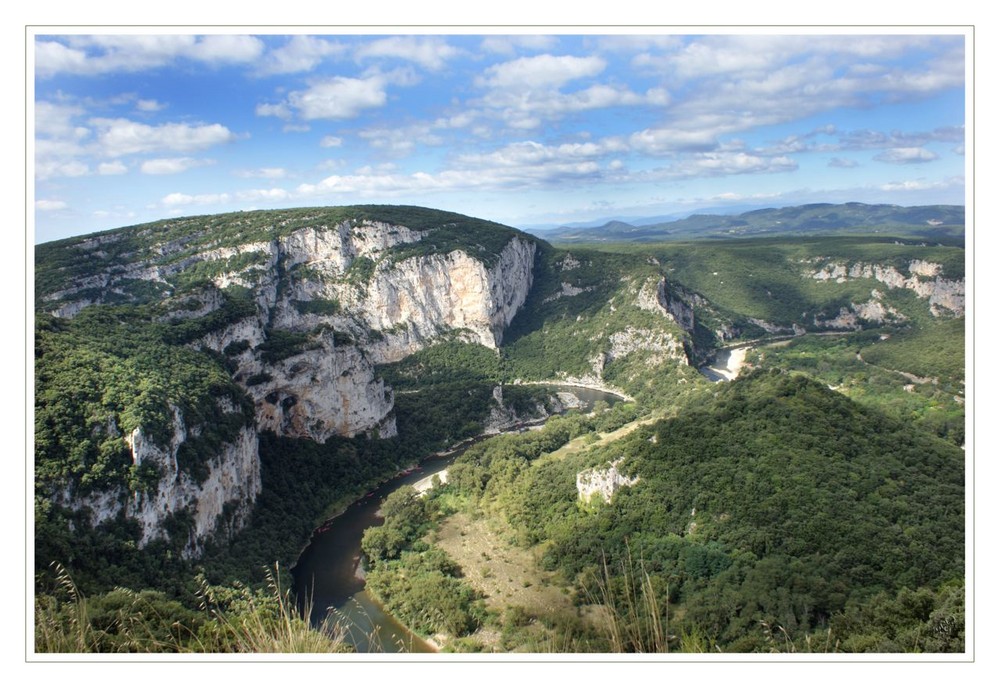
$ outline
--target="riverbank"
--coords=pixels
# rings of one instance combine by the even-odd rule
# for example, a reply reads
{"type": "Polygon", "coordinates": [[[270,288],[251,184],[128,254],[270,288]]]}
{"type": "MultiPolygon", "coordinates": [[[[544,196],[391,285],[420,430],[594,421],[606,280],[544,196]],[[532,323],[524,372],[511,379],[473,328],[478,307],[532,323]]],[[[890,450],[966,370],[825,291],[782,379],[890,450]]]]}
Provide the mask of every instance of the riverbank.
{"type": "Polygon", "coordinates": [[[571,387],[590,390],[612,395],[619,397],[622,401],[634,403],[635,399],[622,390],[617,388],[612,387],[584,378],[568,378],[565,380],[554,380],[532,381],[527,382],[518,380],[506,384],[514,386],[548,386],[571,387]]]}
{"type": "MultiPolygon", "coordinates": [[[[362,629],[373,626],[373,616],[388,633],[379,633],[379,644],[371,643],[363,636],[358,652],[424,651],[403,649],[411,645],[409,640],[400,645],[397,639],[415,637],[421,647],[425,645],[430,649],[439,649],[448,642],[448,638],[434,637],[428,638],[415,634],[366,593],[363,582],[357,578],[356,571],[361,555],[360,544],[366,529],[380,524],[383,520],[376,515],[384,498],[404,485],[429,490],[435,484],[434,475],[446,479],[446,470],[457,455],[476,443],[496,435],[490,434],[464,439],[446,450],[431,453],[423,457],[416,466],[397,472],[395,478],[380,481],[375,488],[344,508],[341,499],[337,505],[342,516],[330,519],[314,531],[309,543],[293,570],[296,580],[297,594],[314,600],[318,608],[335,610],[337,615],[362,629]],[[363,598],[366,606],[359,612],[357,602],[363,598]]],[[[599,400],[612,405],[619,403],[623,397],[615,393],[570,385],[548,383],[544,386],[576,392],[585,411],[599,400]]],[[[509,434],[521,432],[530,427],[543,426],[555,413],[531,419],[531,423],[519,422],[513,424],[505,431],[509,434]]],[[[312,621],[318,625],[323,619],[317,618],[312,621]]]]}

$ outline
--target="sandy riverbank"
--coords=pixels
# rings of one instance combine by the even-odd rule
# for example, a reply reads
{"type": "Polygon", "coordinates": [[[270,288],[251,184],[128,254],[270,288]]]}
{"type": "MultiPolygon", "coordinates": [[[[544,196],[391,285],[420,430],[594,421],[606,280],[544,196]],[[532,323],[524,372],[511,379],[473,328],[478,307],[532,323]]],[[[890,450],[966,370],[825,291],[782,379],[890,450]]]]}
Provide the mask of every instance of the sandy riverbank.
{"type": "Polygon", "coordinates": [[[711,379],[717,382],[722,380],[731,381],[737,377],[744,366],[747,353],[751,347],[741,347],[739,348],[731,349],[724,365],[720,361],[716,360],[715,364],[701,368],[702,373],[707,375],[711,379]]]}

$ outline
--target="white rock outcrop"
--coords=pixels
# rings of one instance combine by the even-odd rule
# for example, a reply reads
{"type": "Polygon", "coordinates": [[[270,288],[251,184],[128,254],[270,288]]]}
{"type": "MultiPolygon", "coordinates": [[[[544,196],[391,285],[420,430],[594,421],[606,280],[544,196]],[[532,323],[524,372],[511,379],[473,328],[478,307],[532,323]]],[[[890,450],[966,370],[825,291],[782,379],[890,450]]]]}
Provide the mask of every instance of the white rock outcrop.
{"type": "Polygon", "coordinates": [[[153,467],[159,476],[156,486],[130,493],[122,488],[94,492],[82,495],[63,490],[56,500],[75,510],[88,509],[92,525],[98,525],[120,515],[137,520],[143,532],[136,546],[143,547],[151,541],[167,536],[166,525],[170,516],[190,521],[189,538],[181,553],[187,557],[199,555],[206,539],[221,532],[230,535],[245,526],[261,487],[257,432],[250,424],[242,428],[234,440],[223,444],[217,454],[208,460],[206,478],[199,482],[179,468],[178,451],[188,437],[200,434],[201,427],[188,428],[176,406],[171,408],[173,417],[171,437],[166,447],[158,446],[138,427],[125,438],[131,452],[134,466],[153,467]]]}
{"type": "Polygon", "coordinates": [[[596,496],[606,503],[610,503],[613,496],[620,488],[632,486],[639,481],[639,476],[626,476],[617,469],[624,459],[624,456],[613,462],[608,462],[607,466],[588,469],[577,474],[576,483],[579,499],[587,504],[596,496]]]}
{"type": "MultiPolygon", "coordinates": [[[[163,322],[211,317],[229,304],[223,290],[235,286],[246,290],[235,316],[188,344],[195,348],[207,348],[226,355],[235,369],[233,376],[254,402],[255,423],[207,461],[207,475],[199,482],[178,467],[177,450],[202,428],[188,428],[176,408],[169,445],[160,448],[139,427],[127,439],[136,465],[155,466],[161,478],[155,488],[129,495],[123,488],[79,496],[64,489],[56,498],[65,505],[89,509],[95,525],[121,514],[137,520],[144,530],[139,546],[164,535],[168,516],[184,514],[192,535],[184,554],[195,555],[210,534],[242,528],[261,486],[257,434],[261,430],[323,442],[334,435],[353,436],[362,433],[387,437],[396,435],[393,392],[375,373],[375,365],[397,361],[445,337],[458,337],[495,349],[531,290],[537,245],[525,235],[513,235],[497,254],[480,259],[473,248],[442,253],[430,251],[397,260],[389,249],[423,240],[429,233],[386,222],[350,220],[328,224],[317,221],[271,240],[260,240],[260,227],[248,225],[248,242],[238,245],[219,245],[209,227],[193,229],[193,236],[155,243],[156,233],[142,228],[131,239],[150,238],[141,255],[121,252],[122,264],[72,280],[58,291],[40,296],[57,316],[71,317],[88,305],[121,296],[139,280],[168,305],[163,322]],[[171,279],[193,267],[207,285],[173,298],[171,279]],[[282,349],[282,335],[290,344],[282,349]]],[[[114,233],[85,240],[80,246],[96,258],[125,235],[114,233]]]]}
{"type": "Polygon", "coordinates": [[[856,279],[874,279],[892,288],[909,289],[920,297],[927,299],[931,313],[936,316],[949,315],[960,316],[964,315],[965,299],[965,279],[952,280],[941,277],[942,265],[920,260],[914,260],[909,263],[907,270],[910,276],[904,276],[895,266],[864,263],[826,263],[817,270],[806,273],[813,279],[821,281],[830,281],[843,282],[856,279]]]}
{"type": "Polygon", "coordinates": [[[439,337],[445,331],[464,330],[470,340],[494,349],[501,343],[504,331],[525,301],[532,284],[536,244],[525,239],[514,238],[504,247],[494,265],[490,266],[458,249],[445,255],[433,254],[410,258],[377,270],[356,310],[370,328],[392,336],[393,331],[404,329],[407,344],[397,351],[388,346],[374,348],[380,362],[397,360],[439,337]]]}

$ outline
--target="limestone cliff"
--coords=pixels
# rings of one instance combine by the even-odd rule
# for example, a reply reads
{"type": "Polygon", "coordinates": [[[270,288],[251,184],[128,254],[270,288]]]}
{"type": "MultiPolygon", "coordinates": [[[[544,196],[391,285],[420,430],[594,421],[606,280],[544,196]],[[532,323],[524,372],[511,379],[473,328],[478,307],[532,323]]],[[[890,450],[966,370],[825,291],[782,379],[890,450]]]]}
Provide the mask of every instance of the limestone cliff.
{"type": "Polygon", "coordinates": [[[624,456],[615,461],[609,462],[604,466],[588,469],[577,474],[576,479],[576,485],[579,499],[586,503],[597,497],[606,503],[610,503],[613,496],[620,488],[635,485],[639,480],[639,476],[628,476],[619,471],[620,464],[624,461],[624,456]]]}
{"type": "Polygon", "coordinates": [[[825,262],[817,269],[807,273],[812,279],[823,281],[832,280],[838,282],[861,279],[871,279],[882,283],[891,288],[906,289],[912,291],[921,298],[927,299],[930,312],[936,316],[964,316],[965,296],[965,279],[948,279],[942,275],[942,265],[921,260],[911,260],[905,269],[908,274],[904,275],[896,266],[866,263],[841,263],[825,262]]]}
{"type": "Polygon", "coordinates": [[[189,425],[174,405],[168,441],[154,442],[142,426],[126,437],[133,464],[158,477],[155,485],[130,493],[124,488],[88,492],[62,486],[55,498],[66,506],[89,509],[95,525],[121,514],[137,520],[144,530],[139,546],[164,535],[168,516],[181,517],[192,525],[185,553],[192,556],[218,527],[231,533],[243,526],[261,486],[256,432],[265,431],[322,442],[334,435],[351,436],[363,433],[385,437],[396,435],[393,392],[376,374],[375,365],[396,361],[444,337],[457,337],[497,349],[506,329],[526,299],[533,282],[536,242],[515,230],[449,213],[419,209],[361,206],[348,208],[271,211],[169,221],[119,230],[40,248],[43,266],[36,282],[36,301],[41,309],[61,318],[73,318],[93,304],[137,304],[177,344],[214,354],[253,403],[254,424],[220,446],[193,471],[179,457],[185,444],[205,429],[189,425]]]}
{"type": "MultiPolygon", "coordinates": [[[[219,317],[228,304],[224,294],[238,288],[249,292],[253,307],[226,318],[192,343],[230,356],[236,365],[235,378],[254,399],[259,429],[322,441],[334,434],[350,436],[377,430],[382,437],[395,434],[392,391],[375,377],[374,365],[400,360],[447,334],[497,349],[506,328],[525,301],[532,284],[536,243],[514,232],[495,255],[484,261],[474,246],[439,253],[436,245],[399,260],[392,249],[433,238],[433,231],[412,229],[402,224],[354,217],[326,223],[318,209],[315,217],[306,217],[296,229],[283,230],[280,218],[269,241],[225,237],[229,246],[218,246],[209,229],[194,224],[190,235],[158,242],[152,233],[142,260],[131,260],[137,252],[121,251],[126,263],[78,276],[59,289],[38,295],[56,316],[71,317],[90,304],[122,301],[141,291],[160,293],[164,322],[219,317]]],[[[132,239],[123,232],[80,241],[81,259],[105,260],[114,245],[132,239]]],[[[233,227],[245,221],[234,218],[233,227]]]]}
{"type": "Polygon", "coordinates": [[[172,406],[172,435],[166,447],[158,445],[139,426],[126,437],[134,466],[156,476],[155,481],[131,492],[122,487],[99,490],[83,494],[66,487],[56,497],[57,501],[75,510],[89,510],[91,525],[98,525],[121,515],[135,520],[140,524],[142,535],[136,546],[142,547],[151,541],[168,535],[166,525],[169,519],[180,519],[189,523],[188,538],[181,551],[185,557],[200,554],[206,540],[215,534],[230,535],[241,529],[247,522],[255,500],[261,489],[260,464],[257,433],[251,425],[244,426],[232,441],[222,443],[198,477],[183,469],[178,456],[187,439],[198,437],[205,429],[200,426],[188,427],[179,409],[172,406]]]}

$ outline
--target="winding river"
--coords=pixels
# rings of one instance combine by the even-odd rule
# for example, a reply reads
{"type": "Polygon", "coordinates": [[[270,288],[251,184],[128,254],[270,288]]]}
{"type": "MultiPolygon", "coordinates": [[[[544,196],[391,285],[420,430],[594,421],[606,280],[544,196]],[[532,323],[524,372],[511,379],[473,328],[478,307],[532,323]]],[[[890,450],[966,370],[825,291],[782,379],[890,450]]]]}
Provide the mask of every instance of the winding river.
{"type": "MultiPolygon", "coordinates": [[[[328,521],[316,530],[292,571],[299,600],[311,604],[311,622],[317,627],[329,622],[338,623],[350,630],[347,639],[359,652],[434,652],[435,648],[410,632],[366,593],[361,560],[361,540],[365,529],[383,523],[378,511],[382,501],[388,494],[405,485],[411,485],[446,468],[472,446],[485,438],[477,438],[446,454],[436,454],[426,457],[417,468],[396,476],[352,504],[341,514],[328,521]]],[[[607,392],[572,386],[557,386],[556,391],[572,393],[579,399],[584,410],[590,410],[596,402],[602,400],[610,404],[620,402],[622,398],[607,392]]]]}

